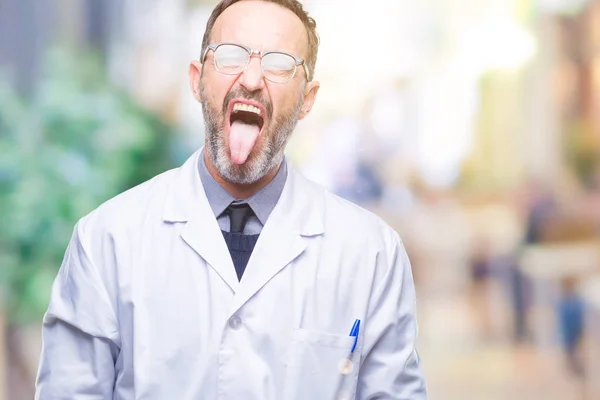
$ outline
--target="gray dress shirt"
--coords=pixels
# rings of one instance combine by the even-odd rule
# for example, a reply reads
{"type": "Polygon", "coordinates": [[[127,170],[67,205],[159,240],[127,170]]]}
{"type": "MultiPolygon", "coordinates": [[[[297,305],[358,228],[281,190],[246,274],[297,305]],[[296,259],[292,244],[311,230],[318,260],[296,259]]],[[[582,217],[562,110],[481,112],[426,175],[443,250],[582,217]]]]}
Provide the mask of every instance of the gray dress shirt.
{"type": "Polygon", "coordinates": [[[244,228],[243,234],[259,234],[279,199],[284,188],[287,176],[287,168],[285,160],[282,164],[276,176],[272,181],[250,198],[246,199],[237,199],[224,189],[210,174],[205,163],[203,152],[199,159],[198,166],[200,178],[203,185],[210,205],[221,229],[228,232],[230,229],[229,216],[224,212],[231,202],[242,203],[244,202],[249,204],[255,214],[249,218],[244,228]]]}

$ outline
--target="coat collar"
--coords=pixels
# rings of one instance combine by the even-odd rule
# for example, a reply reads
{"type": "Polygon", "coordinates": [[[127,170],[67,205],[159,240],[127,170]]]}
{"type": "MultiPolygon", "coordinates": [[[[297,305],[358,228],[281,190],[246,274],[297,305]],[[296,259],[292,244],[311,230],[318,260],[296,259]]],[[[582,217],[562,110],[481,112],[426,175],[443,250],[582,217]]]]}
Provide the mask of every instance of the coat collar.
{"type": "Polygon", "coordinates": [[[236,310],[247,301],[281,270],[303,252],[306,246],[305,238],[322,234],[324,230],[323,216],[324,208],[324,191],[315,184],[307,180],[287,161],[288,174],[282,194],[263,229],[240,283],[237,278],[234,267],[217,221],[210,206],[198,173],[197,162],[203,151],[199,150],[195,153],[179,168],[174,171],[175,175],[168,190],[163,217],[165,222],[177,222],[186,223],[181,232],[182,237],[221,277],[235,293],[234,306],[236,310]]]}
{"type": "MultiPolygon", "coordinates": [[[[324,233],[323,222],[323,195],[315,183],[309,181],[293,167],[290,162],[286,160],[288,173],[285,185],[278,203],[275,207],[274,212],[279,209],[285,216],[287,221],[292,225],[293,229],[303,236],[312,236],[324,233]]],[[[211,209],[197,169],[199,159],[202,155],[203,147],[190,156],[182,166],[174,170],[174,178],[169,184],[163,215],[164,222],[186,222],[199,219],[208,224],[206,211],[211,209]]],[[[211,211],[212,219],[215,218],[211,211]]]]}

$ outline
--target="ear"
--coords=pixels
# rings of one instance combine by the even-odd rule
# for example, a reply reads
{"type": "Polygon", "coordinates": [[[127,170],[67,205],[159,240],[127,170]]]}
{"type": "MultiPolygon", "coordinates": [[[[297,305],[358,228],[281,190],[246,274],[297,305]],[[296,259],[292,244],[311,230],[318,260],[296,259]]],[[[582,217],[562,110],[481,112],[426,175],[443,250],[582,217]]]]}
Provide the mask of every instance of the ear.
{"type": "Polygon", "coordinates": [[[202,70],[203,66],[198,60],[194,60],[190,62],[189,69],[189,79],[190,87],[195,98],[198,102],[202,101],[200,90],[200,82],[202,74],[202,70]]]}
{"type": "Polygon", "coordinates": [[[304,93],[304,102],[299,115],[299,120],[304,119],[308,114],[312,108],[316,99],[316,96],[320,87],[320,83],[317,81],[312,81],[307,83],[304,93]]]}

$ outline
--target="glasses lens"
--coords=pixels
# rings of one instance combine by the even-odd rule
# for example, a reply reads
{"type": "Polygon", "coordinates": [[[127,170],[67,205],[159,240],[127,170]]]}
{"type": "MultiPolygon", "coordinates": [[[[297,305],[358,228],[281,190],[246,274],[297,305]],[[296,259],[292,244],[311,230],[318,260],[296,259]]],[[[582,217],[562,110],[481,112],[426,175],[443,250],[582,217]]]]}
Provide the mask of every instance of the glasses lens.
{"type": "Polygon", "coordinates": [[[296,68],[296,61],[292,56],[282,53],[270,53],[263,56],[262,63],[263,73],[268,80],[278,83],[284,83],[289,81],[294,75],[296,68]]]}
{"type": "Polygon", "coordinates": [[[241,72],[245,67],[249,59],[249,53],[244,48],[234,45],[222,45],[217,48],[214,53],[215,64],[217,69],[224,74],[236,74],[241,72]]]}

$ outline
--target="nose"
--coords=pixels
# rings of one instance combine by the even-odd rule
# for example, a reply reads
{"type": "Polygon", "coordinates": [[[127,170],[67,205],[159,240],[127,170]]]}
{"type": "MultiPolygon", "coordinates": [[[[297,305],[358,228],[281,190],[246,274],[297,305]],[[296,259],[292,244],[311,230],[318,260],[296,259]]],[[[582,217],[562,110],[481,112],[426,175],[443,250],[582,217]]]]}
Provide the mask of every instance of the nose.
{"type": "Polygon", "coordinates": [[[260,90],[264,88],[264,79],[262,74],[261,65],[261,61],[260,57],[253,56],[251,59],[247,67],[242,73],[240,77],[240,83],[244,88],[250,92],[254,92],[260,90]]]}

